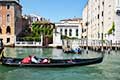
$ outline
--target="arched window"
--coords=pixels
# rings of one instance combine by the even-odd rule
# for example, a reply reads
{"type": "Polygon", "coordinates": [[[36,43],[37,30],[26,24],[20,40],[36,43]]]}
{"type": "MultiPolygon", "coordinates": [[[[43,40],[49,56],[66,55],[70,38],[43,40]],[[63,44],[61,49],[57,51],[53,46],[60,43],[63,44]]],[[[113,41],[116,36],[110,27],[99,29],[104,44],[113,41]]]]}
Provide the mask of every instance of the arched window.
{"type": "Polygon", "coordinates": [[[7,22],[10,22],[10,14],[7,14],[7,22]]]}
{"type": "Polygon", "coordinates": [[[2,23],[2,18],[0,14],[0,26],[2,23]]]}
{"type": "Polygon", "coordinates": [[[70,29],[69,32],[69,36],[72,36],[72,29],[70,29]]]}
{"type": "Polygon", "coordinates": [[[65,35],[67,35],[67,29],[65,29],[65,35]]]}
{"type": "Polygon", "coordinates": [[[10,26],[7,26],[6,33],[11,33],[11,31],[10,26]]]}
{"type": "Polygon", "coordinates": [[[7,9],[10,9],[10,5],[8,3],[7,5],[7,9]]]}
{"type": "Polygon", "coordinates": [[[2,28],[0,26],[0,34],[2,34],[2,28]]]}

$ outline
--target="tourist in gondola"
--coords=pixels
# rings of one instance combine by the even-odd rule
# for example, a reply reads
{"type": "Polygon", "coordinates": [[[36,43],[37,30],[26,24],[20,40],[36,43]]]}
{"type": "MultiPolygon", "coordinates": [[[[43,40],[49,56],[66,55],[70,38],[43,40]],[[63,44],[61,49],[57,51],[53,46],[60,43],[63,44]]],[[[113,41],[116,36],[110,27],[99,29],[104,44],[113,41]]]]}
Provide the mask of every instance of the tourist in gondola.
{"type": "Polygon", "coordinates": [[[37,58],[37,57],[33,55],[32,57],[31,55],[31,62],[34,63],[40,63],[41,60],[37,58]]]}
{"type": "Polygon", "coordinates": [[[30,64],[31,62],[31,56],[27,56],[29,57],[25,57],[21,62],[23,64],[30,64]]]}
{"type": "Polygon", "coordinates": [[[47,63],[50,63],[50,59],[46,58],[44,59],[43,59],[41,63],[45,63],[43,64],[47,63]]]}
{"type": "Polygon", "coordinates": [[[36,57],[37,56],[32,55],[32,56],[25,57],[21,62],[23,64],[27,64],[34,63],[38,64],[36,63],[40,63],[41,60],[36,57]]]}

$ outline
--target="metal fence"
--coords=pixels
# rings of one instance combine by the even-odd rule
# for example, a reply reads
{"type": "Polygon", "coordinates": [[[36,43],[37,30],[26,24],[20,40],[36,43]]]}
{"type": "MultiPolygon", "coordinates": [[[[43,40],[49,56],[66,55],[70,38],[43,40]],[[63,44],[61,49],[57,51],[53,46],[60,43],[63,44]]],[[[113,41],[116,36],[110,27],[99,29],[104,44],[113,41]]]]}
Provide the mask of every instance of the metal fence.
{"type": "Polygon", "coordinates": [[[112,41],[104,40],[105,41],[99,40],[93,40],[79,39],[74,39],[76,40],[72,39],[74,40],[68,39],[62,41],[64,46],[70,45],[68,46],[77,45],[83,47],[81,46],[85,47],[83,46],[96,47],[101,47],[103,43],[104,48],[105,47],[120,47],[120,41],[116,41],[116,43],[112,43],[112,41]]]}

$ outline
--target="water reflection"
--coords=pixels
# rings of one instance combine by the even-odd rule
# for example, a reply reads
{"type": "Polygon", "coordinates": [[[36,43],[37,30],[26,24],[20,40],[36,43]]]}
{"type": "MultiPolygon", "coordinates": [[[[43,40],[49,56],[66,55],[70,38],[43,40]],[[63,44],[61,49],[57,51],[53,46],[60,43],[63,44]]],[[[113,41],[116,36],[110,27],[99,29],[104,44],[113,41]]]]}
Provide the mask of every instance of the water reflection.
{"type": "Polygon", "coordinates": [[[78,54],[68,54],[62,53],[64,52],[60,49],[52,48],[5,48],[5,52],[6,56],[12,57],[16,57],[19,58],[17,57],[21,58],[25,57],[29,55],[36,55],[38,57],[48,57],[58,59],[58,58],[61,59],[68,58],[72,59],[77,58],[92,58],[100,56],[100,54],[90,51],[89,50],[89,54],[83,53],[82,55],[78,54]]]}
{"type": "MultiPolygon", "coordinates": [[[[117,52],[112,51],[111,54],[105,54],[105,56],[103,62],[99,64],[92,65],[79,67],[61,68],[27,68],[21,67],[23,68],[18,67],[20,68],[7,67],[0,65],[0,80],[120,80],[120,75],[119,77],[120,71],[120,60],[119,62],[120,57],[120,53],[119,51],[117,52]]],[[[51,56],[53,58],[82,58],[95,57],[100,56],[100,54],[92,51],[89,51],[89,54],[83,53],[82,55],[76,54],[65,54],[59,49],[55,49],[47,48],[49,49],[43,48],[44,49],[40,48],[6,48],[5,51],[7,56],[22,57],[28,56],[30,54],[34,54],[39,57],[46,57],[51,56]]]]}
{"type": "Polygon", "coordinates": [[[61,49],[55,49],[55,47],[52,51],[52,58],[57,59],[58,58],[63,59],[64,58],[63,53],[61,49]]]}
{"type": "Polygon", "coordinates": [[[5,53],[4,55],[7,56],[13,57],[17,57],[16,50],[13,48],[6,48],[4,49],[5,53]],[[6,55],[6,53],[7,53],[7,54],[6,55]]]}

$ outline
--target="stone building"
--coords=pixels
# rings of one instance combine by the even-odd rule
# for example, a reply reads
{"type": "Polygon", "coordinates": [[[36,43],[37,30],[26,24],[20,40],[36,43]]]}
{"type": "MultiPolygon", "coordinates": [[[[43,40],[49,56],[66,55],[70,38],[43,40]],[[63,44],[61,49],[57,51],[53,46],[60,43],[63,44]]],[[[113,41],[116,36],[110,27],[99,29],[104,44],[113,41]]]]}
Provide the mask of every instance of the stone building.
{"type": "Polygon", "coordinates": [[[4,40],[3,41],[4,45],[12,45],[14,44],[16,40],[16,36],[21,32],[22,28],[22,6],[20,5],[19,0],[0,0],[0,38],[4,40]]]}
{"type": "Polygon", "coordinates": [[[120,42],[120,19],[119,21],[120,17],[120,0],[88,0],[88,1],[85,7],[84,6],[83,15],[83,24],[84,28],[83,35],[81,35],[85,38],[87,38],[91,40],[101,40],[103,37],[103,40],[107,40],[111,41],[110,40],[114,43],[116,42],[120,42]]]}
{"type": "Polygon", "coordinates": [[[74,39],[81,39],[82,37],[82,19],[80,18],[71,18],[73,19],[67,19],[61,20],[59,21],[61,22],[55,23],[56,27],[56,31],[54,31],[53,38],[53,46],[59,45],[57,46],[62,46],[62,40],[67,38],[74,39]]]}

